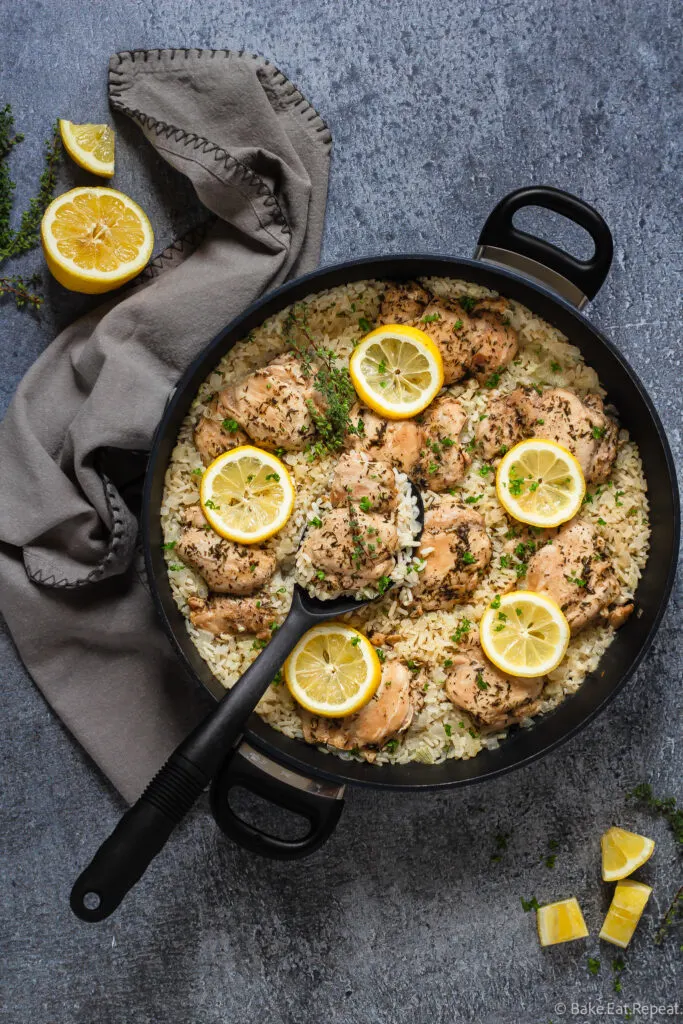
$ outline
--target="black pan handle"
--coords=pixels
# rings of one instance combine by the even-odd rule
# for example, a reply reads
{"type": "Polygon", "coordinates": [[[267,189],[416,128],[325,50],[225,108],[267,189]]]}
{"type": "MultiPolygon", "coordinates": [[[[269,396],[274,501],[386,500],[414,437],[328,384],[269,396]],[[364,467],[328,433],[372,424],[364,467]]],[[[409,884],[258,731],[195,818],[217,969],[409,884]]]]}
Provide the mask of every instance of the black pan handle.
{"type": "Polygon", "coordinates": [[[613,239],[607,224],[597,210],[574,195],[549,186],[537,186],[516,190],[502,199],[488,217],[479,236],[477,254],[478,258],[510,266],[544,282],[580,308],[597,294],[605,280],[611,265],[613,254],[613,239]],[[529,206],[537,206],[556,212],[584,228],[592,237],[595,247],[593,256],[584,262],[557,247],[514,226],[513,219],[515,212],[529,206]]]}
{"type": "Polygon", "coordinates": [[[246,742],[242,742],[213,781],[210,792],[211,809],[217,824],[228,837],[251,852],[274,859],[294,859],[307,856],[322,846],[332,834],[342,813],[344,787],[305,776],[286,767],[266,756],[246,742]],[[279,838],[245,821],[236,814],[229,803],[230,791],[236,787],[241,787],[256,795],[306,819],[310,828],[304,837],[291,840],[279,838]]]}

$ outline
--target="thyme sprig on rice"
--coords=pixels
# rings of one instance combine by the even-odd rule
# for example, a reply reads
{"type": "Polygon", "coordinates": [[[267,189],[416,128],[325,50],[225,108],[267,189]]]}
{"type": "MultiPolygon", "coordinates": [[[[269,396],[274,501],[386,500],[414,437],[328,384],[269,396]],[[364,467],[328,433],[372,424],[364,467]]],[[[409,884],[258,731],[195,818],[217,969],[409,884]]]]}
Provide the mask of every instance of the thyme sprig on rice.
{"type": "Polygon", "coordinates": [[[325,399],[325,411],[321,412],[312,400],[308,400],[307,405],[319,438],[308,447],[310,461],[337,451],[343,446],[348,434],[361,436],[364,432],[364,425],[361,418],[354,424],[348,416],[357,399],[348,368],[334,365],[338,357],[334,351],[319,344],[313,336],[308,325],[308,305],[302,302],[293,306],[285,321],[284,328],[287,344],[299,357],[303,374],[307,377],[313,376],[315,388],[325,399]]]}

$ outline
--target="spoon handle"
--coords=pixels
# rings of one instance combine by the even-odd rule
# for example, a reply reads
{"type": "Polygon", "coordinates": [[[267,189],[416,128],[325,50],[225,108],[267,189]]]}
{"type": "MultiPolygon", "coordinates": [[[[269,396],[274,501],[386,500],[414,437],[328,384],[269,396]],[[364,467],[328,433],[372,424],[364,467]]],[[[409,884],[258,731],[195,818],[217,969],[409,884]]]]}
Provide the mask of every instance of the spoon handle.
{"type": "Polygon", "coordinates": [[[138,800],[123,816],[111,835],[106,839],[73,886],[70,902],[73,912],[84,921],[101,921],[110,915],[142,876],[153,859],[163,848],[175,827],[184,817],[216,773],[242,733],[248,717],[299,639],[311,624],[311,618],[295,595],[289,614],[263,651],[211,712],[179,746],[152,780],[138,800]]]}

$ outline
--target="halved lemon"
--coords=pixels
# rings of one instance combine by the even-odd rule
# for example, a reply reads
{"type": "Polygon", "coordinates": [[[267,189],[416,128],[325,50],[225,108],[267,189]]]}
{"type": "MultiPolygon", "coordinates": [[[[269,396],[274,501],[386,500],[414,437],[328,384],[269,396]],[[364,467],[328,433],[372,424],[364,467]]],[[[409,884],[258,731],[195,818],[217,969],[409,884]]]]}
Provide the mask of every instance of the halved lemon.
{"type": "Polygon", "coordinates": [[[50,272],[66,289],[91,294],[107,292],[124,284],[142,271],[150,258],[154,242],[153,230],[147,216],[137,203],[122,193],[109,188],[92,186],[75,188],[56,198],[46,209],[41,225],[41,236],[44,254],[50,272]]]}
{"type": "Polygon", "coordinates": [[[368,703],[378,688],[381,677],[381,665],[374,647],[366,637],[355,629],[336,622],[314,626],[300,640],[285,663],[285,678],[292,697],[311,713],[325,717],[342,717],[352,714],[368,703]]]}
{"type": "Polygon", "coordinates": [[[291,516],[295,499],[295,489],[287,467],[275,456],[254,446],[242,445],[222,454],[209,465],[203,474],[200,485],[200,503],[205,516],[212,528],[223,537],[244,544],[252,544],[264,541],[281,530],[291,516]]]}
{"type": "Polygon", "coordinates": [[[556,603],[545,595],[530,591],[515,591],[502,596],[495,602],[496,608],[489,606],[480,620],[480,640],[482,648],[491,662],[502,671],[511,675],[530,678],[543,676],[557,667],[565,655],[570,637],[570,629],[564,614],[556,603]]]}
{"type": "Polygon", "coordinates": [[[558,526],[572,518],[581,508],[586,488],[583,472],[577,459],[565,448],[553,441],[544,439],[527,439],[517,444],[507,452],[499,464],[496,475],[496,487],[498,499],[508,513],[517,520],[534,526],[548,528],[558,526]]]}
{"type": "Polygon", "coordinates": [[[651,857],[655,847],[654,841],[644,836],[630,832],[618,827],[611,827],[601,838],[602,860],[602,877],[604,881],[612,881],[624,879],[640,867],[651,857]]]}
{"type": "Polygon", "coordinates": [[[59,124],[61,138],[65,149],[77,165],[96,175],[109,178],[114,175],[115,165],[115,136],[112,128],[105,124],[77,124],[61,118],[59,124]]]}
{"type": "Polygon", "coordinates": [[[635,880],[628,879],[618,882],[611,904],[599,934],[600,938],[622,948],[626,948],[631,939],[652,891],[651,887],[635,880]]]}
{"type": "Polygon", "coordinates": [[[537,911],[537,928],[541,946],[547,946],[587,937],[589,933],[577,899],[573,897],[540,907],[537,911]]]}
{"type": "Polygon", "coordinates": [[[426,408],[439,392],[444,381],[443,362],[439,349],[425,332],[407,325],[383,325],[368,333],[355,348],[350,358],[349,371],[356,391],[365,404],[388,419],[402,419],[414,417],[426,408]]]}

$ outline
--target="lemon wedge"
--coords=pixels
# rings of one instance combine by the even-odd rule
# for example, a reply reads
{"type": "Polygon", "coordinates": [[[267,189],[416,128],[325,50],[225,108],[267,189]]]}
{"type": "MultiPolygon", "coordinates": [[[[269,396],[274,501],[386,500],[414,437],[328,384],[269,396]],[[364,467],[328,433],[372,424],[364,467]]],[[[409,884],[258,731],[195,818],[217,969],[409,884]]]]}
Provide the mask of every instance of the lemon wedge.
{"type": "Polygon", "coordinates": [[[622,948],[626,948],[631,939],[652,891],[651,887],[635,880],[628,879],[618,882],[611,904],[599,934],[600,938],[622,948]]]}
{"type": "Polygon", "coordinates": [[[553,600],[545,595],[530,591],[516,591],[501,596],[495,600],[495,607],[489,606],[480,620],[480,643],[489,660],[502,671],[511,675],[530,678],[544,675],[556,668],[562,660],[566,652],[570,636],[569,626],[563,612],[553,600]]]}
{"type": "Polygon", "coordinates": [[[212,528],[223,537],[244,544],[252,544],[264,541],[281,530],[291,516],[295,499],[295,488],[287,468],[277,457],[254,446],[242,445],[222,454],[209,465],[203,474],[200,485],[200,503],[205,516],[212,528]]]}
{"type": "Polygon", "coordinates": [[[115,165],[115,135],[111,127],[105,124],[77,124],[61,118],[59,124],[61,139],[65,149],[77,165],[98,176],[110,178],[114,175],[115,165]]]}
{"type": "Polygon", "coordinates": [[[540,907],[537,911],[537,924],[539,939],[542,947],[588,937],[588,931],[577,899],[573,897],[568,899],[540,907]]]}
{"type": "Polygon", "coordinates": [[[311,713],[325,717],[342,717],[352,714],[368,703],[378,688],[381,677],[381,665],[374,647],[366,637],[355,629],[336,622],[314,626],[300,640],[285,663],[285,678],[292,697],[311,713]]]}
{"type": "Polygon", "coordinates": [[[414,417],[426,408],[439,392],[444,381],[443,362],[439,349],[425,332],[407,325],[384,325],[372,331],[361,340],[351,355],[349,369],[352,381],[359,396],[367,406],[389,419],[404,419],[414,417]]]}
{"type": "Polygon", "coordinates": [[[586,488],[583,472],[577,459],[565,448],[553,441],[542,439],[527,439],[517,444],[505,454],[498,467],[496,477],[496,487],[498,499],[507,512],[517,520],[538,527],[550,528],[558,526],[572,518],[581,508],[586,488]]]}
{"type": "Polygon", "coordinates": [[[618,827],[612,827],[601,837],[602,859],[602,877],[604,881],[614,881],[624,879],[644,864],[651,856],[654,851],[655,845],[654,841],[644,836],[624,830],[618,827]]]}
{"type": "Polygon", "coordinates": [[[60,284],[73,291],[92,294],[105,292],[121,286],[143,270],[152,252],[154,237],[150,222],[139,205],[122,193],[105,187],[78,187],[56,198],[46,209],[41,225],[41,239],[48,268],[60,284]]]}

